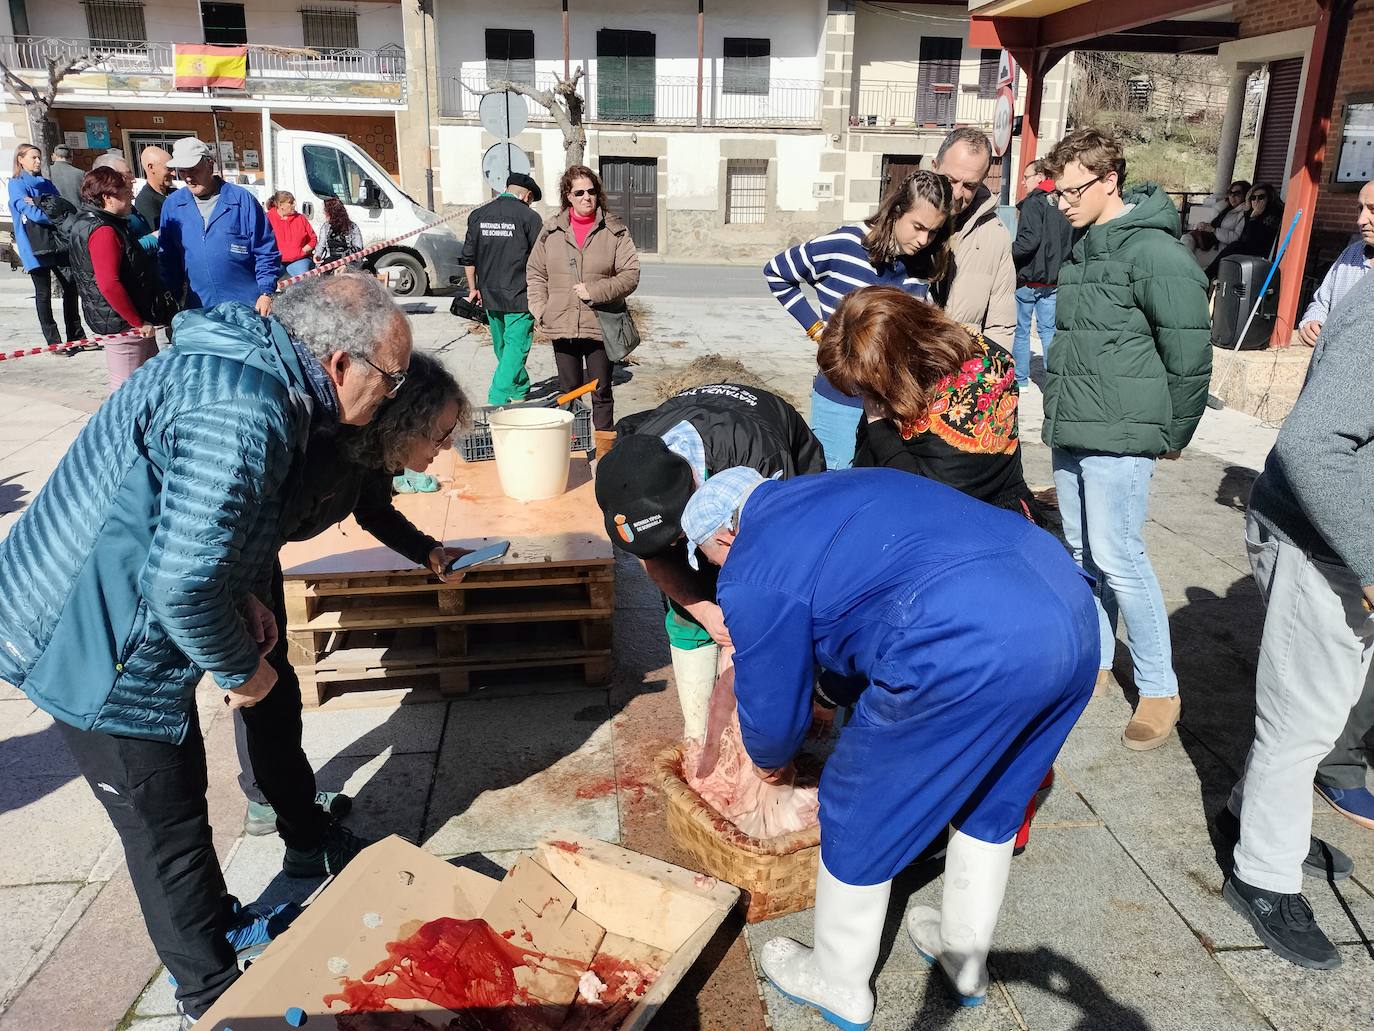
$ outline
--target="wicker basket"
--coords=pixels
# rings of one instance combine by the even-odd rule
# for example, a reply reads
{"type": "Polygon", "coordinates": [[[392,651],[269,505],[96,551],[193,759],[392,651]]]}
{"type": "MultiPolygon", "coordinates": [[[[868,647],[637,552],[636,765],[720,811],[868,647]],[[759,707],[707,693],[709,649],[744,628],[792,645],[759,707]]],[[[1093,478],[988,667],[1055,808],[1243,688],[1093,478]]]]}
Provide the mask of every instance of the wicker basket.
{"type": "Polygon", "coordinates": [[[709,806],[686,782],[682,772],[684,748],[680,743],[664,750],[655,759],[655,772],[666,799],[666,822],[672,838],[697,860],[704,872],[742,889],[741,904],[746,906],[746,920],[750,923],[812,908],[814,904],[815,882],[820,851],[820,831],[818,826],[776,838],[763,840],[745,835],[709,806]]]}

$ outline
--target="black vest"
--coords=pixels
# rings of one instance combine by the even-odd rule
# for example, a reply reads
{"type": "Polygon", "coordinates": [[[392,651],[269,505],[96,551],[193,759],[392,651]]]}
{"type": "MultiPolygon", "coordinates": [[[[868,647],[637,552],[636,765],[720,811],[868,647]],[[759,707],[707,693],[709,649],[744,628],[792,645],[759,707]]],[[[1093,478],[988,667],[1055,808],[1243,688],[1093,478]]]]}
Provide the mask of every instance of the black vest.
{"type": "Polygon", "coordinates": [[[155,307],[163,291],[154,255],[143,250],[130,233],[127,219],[85,206],[71,228],[69,249],[70,267],[77,285],[85,321],[97,335],[126,332],[132,327],[109,303],[101,293],[96,281],[89,246],[91,234],[101,226],[110,226],[119,238],[121,249],[119,278],[145,322],[157,322],[155,307]]]}
{"type": "Polygon", "coordinates": [[[616,425],[619,434],[663,434],[684,420],[696,429],[704,444],[708,476],[734,466],[748,466],[768,477],[780,471],[784,478],[825,470],[826,465],[821,444],[796,410],[776,395],[755,387],[724,383],[705,385],[683,391],[652,410],[625,417],[616,425]]]}

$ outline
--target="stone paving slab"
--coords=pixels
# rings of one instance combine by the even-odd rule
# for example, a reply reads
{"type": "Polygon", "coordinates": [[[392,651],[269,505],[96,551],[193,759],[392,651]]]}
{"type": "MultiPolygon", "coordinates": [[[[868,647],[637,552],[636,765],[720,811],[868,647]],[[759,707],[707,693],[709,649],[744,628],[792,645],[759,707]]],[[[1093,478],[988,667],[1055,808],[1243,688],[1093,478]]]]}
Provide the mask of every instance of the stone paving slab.
{"type": "Polygon", "coordinates": [[[340,756],[371,756],[389,748],[392,754],[437,752],[448,708],[447,703],[434,703],[313,711],[305,722],[304,745],[307,756],[315,761],[328,760],[340,756]]]}
{"type": "Polygon", "coordinates": [[[1251,1001],[1263,1011],[1277,1031],[1354,1031],[1374,1026],[1374,994],[1370,989],[1374,978],[1374,962],[1366,945],[1347,945],[1340,948],[1344,965],[1333,971],[1307,970],[1286,962],[1264,949],[1219,953],[1217,961],[1251,1001]]]}
{"type": "Polygon", "coordinates": [[[54,719],[25,699],[21,701],[0,701],[0,769],[14,776],[74,778],[80,775],[75,763],[57,731],[54,719]],[[22,718],[13,719],[22,713],[22,718]]]}
{"type": "Polygon", "coordinates": [[[590,692],[456,703],[463,712],[450,720],[441,748],[424,833],[428,850],[445,855],[532,847],[551,830],[563,828],[619,842],[611,736],[604,692],[590,692]]]}
{"type": "Polygon", "coordinates": [[[0,781],[0,876],[0,886],[59,881],[84,882],[114,836],[114,830],[85,780],[68,776],[17,776],[10,770],[0,781]]]}
{"type": "Polygon", "coordinates": [[[17,886],[0,888],[0,905],[9,916],[0,930],[0,1003],[6,1003],[43,957],[42,945],[58,925],[82,886],[76,883],[54,883],[17,886]]]}
{"type": "Polygon", "coordinates": [[[991,963],[1030,1028],[1167,1028],[1173,1031],[1268,1028],[1263,1018],[1228,979],[1194,935],[1178,920],[1169,902],[1124,851],[1107,827],[1044,831],[1036,836],[1035,845],[1013,864],[991,963]]]}
{"type": "MultiPolygon", "coordinates": [[[[1122,747],[1113,733],[1078,727],[1067,742],[1059,760],[1078,784],[1086,784],[1085,794],[1094,811],[1105,821],[1113,836],[1165,896],[1194,933],[1216,947],[1248,947],[1257,943],[1252,929],[1221,897],[1223,877],[1208,827],[1234,781],[1233,771],[1205,749],[1187,749],[1178,736],[1149,753],[1132,753],[1122,747]]],[[[1304,888],[1321,925],[1338,940],[1348,940],[1350,924],[1330,886],[1308,878],[1304,888]]],[[[1374,899],[1360,886],[1343,887],[1344,896],[1362,924],[1374,928],[1374,899]]]]}

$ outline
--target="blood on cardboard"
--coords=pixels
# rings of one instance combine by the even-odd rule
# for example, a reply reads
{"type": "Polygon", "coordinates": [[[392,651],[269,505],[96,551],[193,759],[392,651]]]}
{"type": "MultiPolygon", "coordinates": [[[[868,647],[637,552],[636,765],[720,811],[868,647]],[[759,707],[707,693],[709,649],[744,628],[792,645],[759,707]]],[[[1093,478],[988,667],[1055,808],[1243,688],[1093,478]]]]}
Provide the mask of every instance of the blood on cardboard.
{"type": "Polygon", "coordinates": [[[738,893],[724,884],[703,889],[692,873],[596,840],[562,832],[513,867],[501,881],[449,864],[397,838],[388,838],[363,851],[198,1023],[211,1029],[287,1027],[284,1014],[299,1008],[311,1027],[355,1031],[589,1031],[643,1028],[734,903],[738,893]],[[648,903],[647,884],[666,897],[681,893],[688,898],[664,904],[661,932],[634,910],[648,903]],[[649,927],[661,941],[681,942],[675,951],[623,934],[649,927]],[[583,910],[578,891],[607,926],[583,910]],[[607,900],[626,898],[621,910],[607,900]]]}

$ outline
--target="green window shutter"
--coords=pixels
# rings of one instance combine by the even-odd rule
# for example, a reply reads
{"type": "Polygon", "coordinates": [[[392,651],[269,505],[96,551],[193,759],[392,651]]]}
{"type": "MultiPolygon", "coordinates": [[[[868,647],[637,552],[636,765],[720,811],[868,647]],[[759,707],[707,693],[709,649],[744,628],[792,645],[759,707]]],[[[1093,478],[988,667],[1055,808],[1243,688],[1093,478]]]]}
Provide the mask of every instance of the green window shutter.
{"type": "Polygon", "coordinates": [[[597,31],[597,87],[598,117],[603,120],[652,121],[655,111],[656,63],[656,37],[651,32],[603,29],[597,31]]]}

